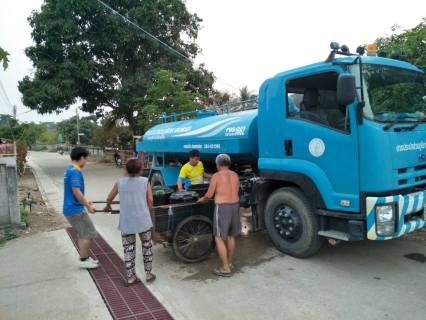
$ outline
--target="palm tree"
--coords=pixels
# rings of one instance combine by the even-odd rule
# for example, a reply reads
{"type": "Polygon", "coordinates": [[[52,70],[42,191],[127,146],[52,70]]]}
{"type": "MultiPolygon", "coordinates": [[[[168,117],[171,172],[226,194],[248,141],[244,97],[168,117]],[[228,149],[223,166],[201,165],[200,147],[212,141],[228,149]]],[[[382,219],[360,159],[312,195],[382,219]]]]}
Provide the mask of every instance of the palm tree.
{"type": "Polygon", "coordinates": [[[252,99],[256,99],[258,97],[257,95],[253,93],[253,91],[248,89],[248,86],[244,86],[240,88],[239,87],[240,95],[240,99],[243,101],[252,99]]]}

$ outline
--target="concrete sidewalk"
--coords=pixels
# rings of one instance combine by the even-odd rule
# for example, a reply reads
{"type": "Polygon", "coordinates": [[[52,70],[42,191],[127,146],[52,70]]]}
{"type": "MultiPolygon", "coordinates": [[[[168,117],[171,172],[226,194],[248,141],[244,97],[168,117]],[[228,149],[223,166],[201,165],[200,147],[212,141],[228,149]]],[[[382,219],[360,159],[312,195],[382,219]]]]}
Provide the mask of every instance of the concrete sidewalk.
{"type": "MultiPolygon", "coordinates": [[[[51,232],[41,233],[31,237],[9,241],[0,250],[0,320],[12,319],[16,320],[27,319],[112,319],[110,314],[96,286],[87,270],[76,267],[78,253],[65,230],[58,230],[51,232]]],[[[45,202],[57,211],[62,205],[63,192],[61,186],[57,185],[50,177],[33,162],[30,162],[45,202]]]]}
{"type": "Polygon", "coordinates": [[[87,270],[76,267],[77,252],[65,230],[58,230],[51,232],[38,234],[31,237],[9,241],[0,251],[1,270],[0,275],[0,319],[70,319],[111,319],[111,316],[96,286],[87,270]]]}

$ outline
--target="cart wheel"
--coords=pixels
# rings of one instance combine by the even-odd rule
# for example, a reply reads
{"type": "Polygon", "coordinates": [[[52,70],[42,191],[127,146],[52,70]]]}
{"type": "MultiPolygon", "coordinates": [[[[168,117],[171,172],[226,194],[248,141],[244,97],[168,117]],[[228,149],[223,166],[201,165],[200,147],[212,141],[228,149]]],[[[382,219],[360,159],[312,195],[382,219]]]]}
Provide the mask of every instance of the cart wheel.
{"type": "Polygon", "coordinates": [[[215,242],[213,234],[213,226],[211,220],[203,216],[192,216],[180,222],[176,228],[173,235],[172,244],[173,250],[176,256],[181,260],[188,263],[192,263],[201,261],[207,258],[213,250],[215,246],[215,242]]]}

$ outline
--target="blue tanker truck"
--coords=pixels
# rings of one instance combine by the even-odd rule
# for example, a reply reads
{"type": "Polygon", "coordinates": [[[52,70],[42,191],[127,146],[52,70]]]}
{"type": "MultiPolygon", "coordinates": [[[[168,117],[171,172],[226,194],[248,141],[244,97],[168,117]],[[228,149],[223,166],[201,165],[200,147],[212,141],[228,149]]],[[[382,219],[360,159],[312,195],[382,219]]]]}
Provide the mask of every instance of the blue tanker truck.
{"type": "Polygon", "coordinates": [[[331,42],[331,52],[325,61],[282,72],[265,81],[260,88],[258,99],[203,109],[193,113],[162,115],[157,125],[148,130],[136,147],[138,151],[153,153],[154,165],[148,175],[152,185],[175,187],[181,164],[187,163],[189,150],[199,149],[206,172],[215,173],[215,158],[219,153],[230,154],[233,169],[240,175],[240,202],[242,207],[251,207],[254,231],[266,228],[273,242],[280,251],[299,258],[315,254],[325,239],[334,245],[341,241],[380,240],[394,239],[426,226],[426,76],[420,68],[403,61],[397,53],[390,58],[377,56],[375,51],[363,55],[362,48],[357,49],[357,53],[350,53],[347,47],[331,42]]]}

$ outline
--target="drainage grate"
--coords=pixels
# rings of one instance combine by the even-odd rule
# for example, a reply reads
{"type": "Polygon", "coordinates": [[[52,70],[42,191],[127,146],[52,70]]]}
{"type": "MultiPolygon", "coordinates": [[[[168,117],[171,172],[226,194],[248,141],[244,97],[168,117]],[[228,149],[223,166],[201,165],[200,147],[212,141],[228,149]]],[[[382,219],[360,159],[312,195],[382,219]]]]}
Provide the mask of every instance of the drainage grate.
{"type": "MultiPolygon", "coordinates": [[[[101,265],[97,268],[88,270],[97,286],[113,318],[117,320],[124,319],[165,319],[173,319],[168,312],[142,283],[129,287],[125,286],[126,276],[125,267],[123,261],[114,251],[100,235],[94,239],[91,248],[91,256],[98,260],[101,265]]],[[[66,229],[77,250],[77,235],[75,231],[71,226],[66,229]]]]}

